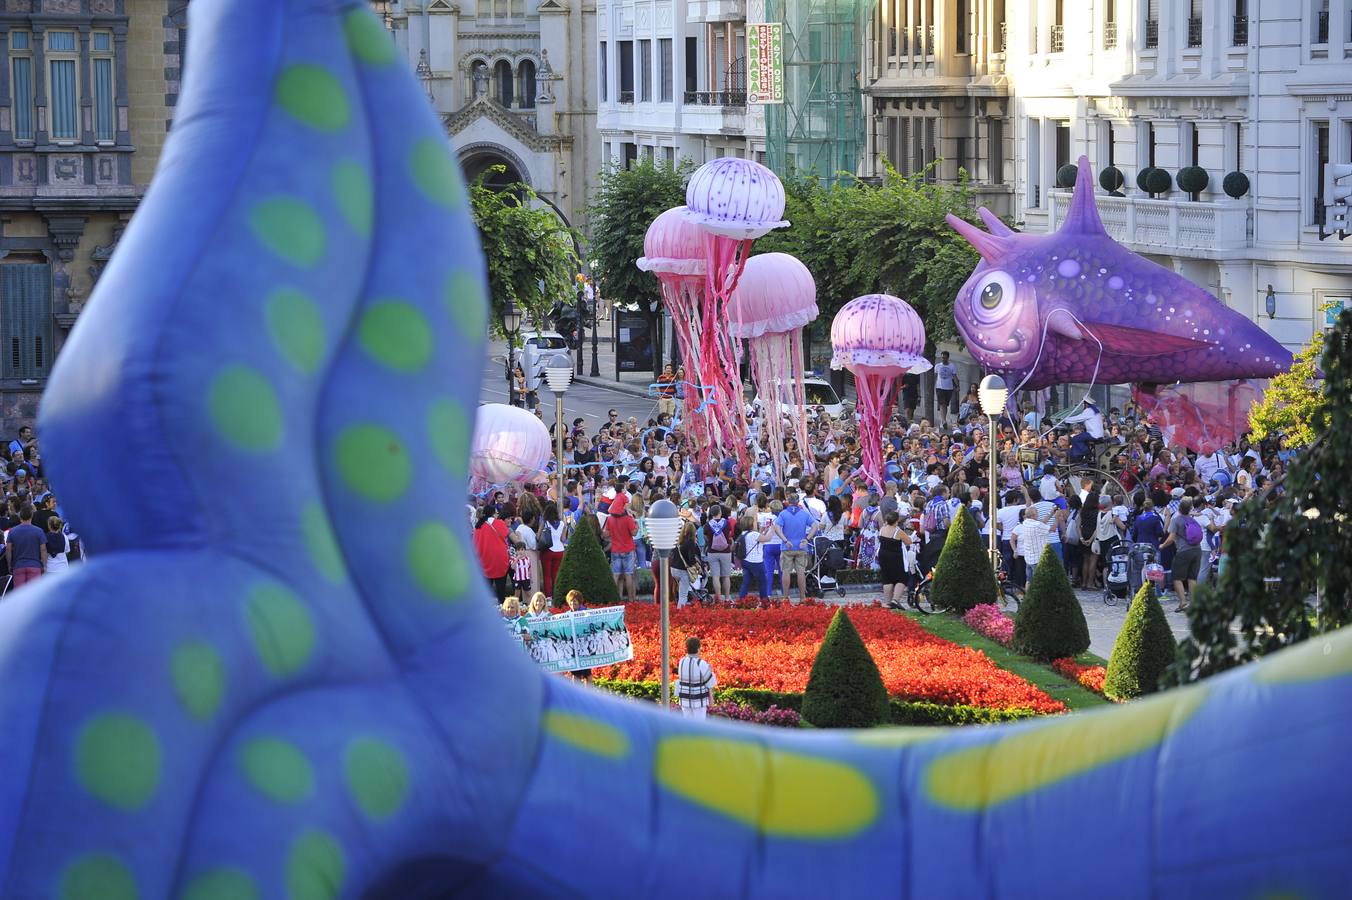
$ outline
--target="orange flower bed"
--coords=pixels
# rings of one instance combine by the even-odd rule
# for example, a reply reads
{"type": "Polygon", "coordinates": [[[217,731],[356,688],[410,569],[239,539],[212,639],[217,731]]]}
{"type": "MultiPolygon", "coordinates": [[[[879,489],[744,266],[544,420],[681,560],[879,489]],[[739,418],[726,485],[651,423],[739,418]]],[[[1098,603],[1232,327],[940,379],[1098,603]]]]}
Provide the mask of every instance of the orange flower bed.
{"type": "MultiPolygon", "coordinates": [[[[1019,676],[1000,668],[981,652],[936,637],[906,617],[876,606],[850,608],[849,616],[873,656],[889,693],[899,699],[1000,709],[1028,709],[1043,713],[1063,712],[1065,706],[1019,676]]],[[[817,651],[836,606],[811,603],[802,605],[767,604],[759,609],[722,605],[671,609],[671,652],[673,663],[684,653],[685,638],[699,636],[704,644],[702,655],[711,663],[721,687],[743,687],[785,692],[803,692],[817,651]]],[[[626,619],[636,655],[630,662],[594,670],[597,678],[653,682],[659,679],[660,653],[659,613],[656,605],[638,604],[626,608],[626,619]]]]}
{"type": "Polygon", "coordinates": [[[1076,681],[1087,689],[1103,695],[1106,675],[1106,667],[1095,665],[1091,666],[1079,664],[1072,658],[1067,657],[1053,661],[1052,668],[1057,672],[1065,677],[1076,681]]]}

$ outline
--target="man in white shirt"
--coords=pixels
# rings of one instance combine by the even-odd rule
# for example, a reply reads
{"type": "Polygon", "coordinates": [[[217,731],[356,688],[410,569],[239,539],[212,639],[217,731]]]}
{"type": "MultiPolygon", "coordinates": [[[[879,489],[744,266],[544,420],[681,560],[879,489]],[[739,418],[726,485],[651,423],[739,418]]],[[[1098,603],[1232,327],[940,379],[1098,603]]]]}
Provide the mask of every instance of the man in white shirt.
{"type": "Polygon", "coordinates": [[[1005,494],[1004,503],[995,513],[998,530],[999,547],[1004,558],[1010,578],[1015,584],[1020,583],[1019,572],[1020,567],[1016,564],[1017,557],[1013,549],[1013,535],[1020,521],[1020,516],[1026,504],[1016,491],[1005,494]]]}
{"type": "Polygon", "coordinates": [[[691,637],[686,640],[687,655],[678,662],[677,700],[682,716],[703,720],[706,718],[708,708],[712,703],[714,690],[717,685],[717,679],[707,661],[700,656],[701,642],[698,637],[691,637]]]}
{"type": "Polygon", "coordinates": [[[1012,542],[1013,549],[1024,559],[1027,582],[1031,584],[1035,570],[1047,545],[1050,531],[1047,525],[1033,515],[1026,513],[1023,522],[1015,529],[1014,538],[1012,542]]]}
{"type": "Polygon", "coordinates": [[[941,428],[946,428],[949,419],[951,406],[953,398],[958,389],[957,368],[950,363],[950,356],[949,352],[943,352],[939,363],[935,366],[936,416],[941,428]]]}
{"type": "Polygon", "coordinates": [[[1069,425],[1084,423],[1087,433],[1095,440],[1102,440],[1105,433],[1103,418],[1098,406],[1087,396],[1083,402],[1084,409],[1079,412],[1066,418],[1063,423],[1069,425]]]}

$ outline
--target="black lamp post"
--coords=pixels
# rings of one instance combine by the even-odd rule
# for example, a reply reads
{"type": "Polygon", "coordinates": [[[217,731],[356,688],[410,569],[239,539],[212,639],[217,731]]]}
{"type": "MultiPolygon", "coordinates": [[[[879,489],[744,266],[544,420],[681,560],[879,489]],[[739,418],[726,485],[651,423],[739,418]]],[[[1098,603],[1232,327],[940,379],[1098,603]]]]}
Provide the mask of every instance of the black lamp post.
{"type": "Polygon", "coordinates": [[[598,324],[599,302],[599,297],[595,286],[594,275],[598,265],[596,260],[592,260],[589,265],[593,274],[592,283],[592,324],[593,332],[592,337],[591,370],[590,377],[599,378],[600,374],[598,358],[598,336],[599,328],[598,324]]]}
{"type": "Polygon", "coordinates": [[[513,301],[508,299],[503,311],[502,318],[503,329],[507,337],[507,346],[504,363],[509,405],[516,406],[516,395],[513,374],[513,355],[515,338],[521,324],[521,317],[513,301]]]}

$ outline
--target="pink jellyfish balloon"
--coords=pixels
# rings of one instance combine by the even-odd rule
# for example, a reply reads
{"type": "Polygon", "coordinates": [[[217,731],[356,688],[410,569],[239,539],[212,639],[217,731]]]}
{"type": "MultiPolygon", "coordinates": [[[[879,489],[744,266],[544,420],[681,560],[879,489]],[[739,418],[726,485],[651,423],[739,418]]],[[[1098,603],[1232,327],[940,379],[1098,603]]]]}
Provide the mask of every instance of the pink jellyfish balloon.
{"type": "Polygon", "coordinates": [[[483,404],[477,413],[469,464],[474,492],[481,491],[492,485],[525,483],[548,466],[551,454],[551,442],[548,430],[541,420],[527,410],[502,404],[483,404]]]}
{"type": "MultiPolygon", "coordinates": [[[[672,318],[675,337],[686,371],[687,382],[700,380],[701,310],[705,279],[704,231],[686,216],[686,207],[680,205],[659,215],[648,228],[644,241],[644,256],[635,261],[639,269],[655,274],[660,281],[664,306],[672,318]]],[[[703,385],[687,383],[685,387],[683,419],[691,433],[695,450],[695,461],[701,472],[708,471],[716,441],[711,439],[711,424],[703,385]]]]}
{"type": "Polygon", "coordinates": [[[853,299],[838,312],[833,321],[831,335],[833,349],[832,368],[846,368],[855,375],[860,417],[860,439],[863,471],[870,482],[881,489],[883,483],[882,430],[891,415],[902,374],[928,371],[932,364],[923,358],[926,336],[922,321],[909,304],[899,298],[884,294],[870,294],[853,299]]]}
{"type": "Polygon", "coordinates": [[[731,445],[744,471],[750,470],[745,438],[746,430],[736,348],[724,325],[728,303],[745,266],[752,241],[774,229],[788,226],[782,219],[785,206],[784,186],[770,169],[749,159],[718,157],[697,169],[686,188],[686,216],[704,230],[705,290],[701,332],[701,384],[712,387],[715,400],[714,415],[725,447],[731,445]]]}
{"type": "Polygon", "coordinates": [[[728,306],[728,332],[735,339],[748,339],[753,380],[762,403],[767,446],[777,473],[782,481],[785,473],[782,403],[790,408],[789,415],[805,464],[810,465],[805,404],[802,328],[817,317],[816,286],[812,275],[805,265],[795,257],[782,253],[769,253],[749,258],[728,306]]]}

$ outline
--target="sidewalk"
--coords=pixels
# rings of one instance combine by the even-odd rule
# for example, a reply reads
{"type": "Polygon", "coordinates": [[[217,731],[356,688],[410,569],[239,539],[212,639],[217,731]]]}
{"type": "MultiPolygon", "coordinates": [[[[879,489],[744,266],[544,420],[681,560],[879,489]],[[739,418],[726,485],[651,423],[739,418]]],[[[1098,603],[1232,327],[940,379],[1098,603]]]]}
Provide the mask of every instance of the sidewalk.
{"type": "Polygon", "coordinates": [[[576,376],[575,380],[579,383],[613,390],[639,397],[649,398],[648,387],[654,380],[651,371],[620,373],[617,380],[615,350],[610,334],[611,321],[601,320],[597,344],[598,377],[592,377],[592,333],[588,329],[584,346],[575,354],[575,359],[580,356],[584,375],[576,376]]]}

